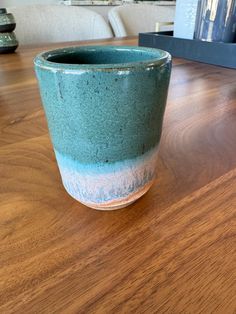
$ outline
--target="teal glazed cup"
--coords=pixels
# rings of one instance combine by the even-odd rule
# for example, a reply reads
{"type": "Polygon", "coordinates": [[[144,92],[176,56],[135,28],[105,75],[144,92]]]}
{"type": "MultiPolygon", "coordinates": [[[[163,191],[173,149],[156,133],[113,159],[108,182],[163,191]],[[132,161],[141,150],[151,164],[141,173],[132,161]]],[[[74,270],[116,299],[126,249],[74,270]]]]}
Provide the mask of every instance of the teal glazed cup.
{"type": "Polygon", "coordinates": [[[41,96],[46,115],[57,162],[65,189],[72,197],[91,208],[106,210],[118,209],[127,206],[142,196],[151,186],[155,178],[157,157],[171,69],[171,57],[167,52],[151,48],[137,47],[93,46],[71,47],[42,53],[35,58],[35,67],[40,89],[41,96]]]}

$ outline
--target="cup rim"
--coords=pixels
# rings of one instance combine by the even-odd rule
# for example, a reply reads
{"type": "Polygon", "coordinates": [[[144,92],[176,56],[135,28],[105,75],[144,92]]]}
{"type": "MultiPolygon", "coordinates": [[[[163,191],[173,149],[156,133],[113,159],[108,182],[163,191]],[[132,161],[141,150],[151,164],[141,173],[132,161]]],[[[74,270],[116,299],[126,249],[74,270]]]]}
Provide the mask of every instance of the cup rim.
{"type": "Polygon", "coordinates": [[[98,45],[94,45],[90,46],[73,46],[51,50],[42,52],[35,57],[34,62],[35,66],[45,69],[55,71],[71,72],[98,71],[115,71],[134,70],[140,68],[144,68],[162,65],[171,60],[171,55],[167,52],[163,50],[154,48],[135,46],[130,46],[98,45]],[[153,54],[152,58],[145,60],[135,61],[124,63],[96,64],[80,64],[60,63],[49,61],[48,58],[57,55],[64,54],[69,51],[84,50],[90,51],[95,50],[114,50],[122,51],[126,50],[129,51],[144,52],[153,54]]]}

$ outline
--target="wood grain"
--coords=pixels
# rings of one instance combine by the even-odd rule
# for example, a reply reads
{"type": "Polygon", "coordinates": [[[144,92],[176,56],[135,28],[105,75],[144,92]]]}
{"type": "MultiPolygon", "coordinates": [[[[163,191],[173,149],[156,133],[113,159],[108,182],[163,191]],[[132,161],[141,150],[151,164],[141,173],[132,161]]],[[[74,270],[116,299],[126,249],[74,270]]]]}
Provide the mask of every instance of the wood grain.
{"type": "MultiPolygon", "coordinates": [[[[0,247],[0,313],[195,313],[236,313],[236,121],[236,103],[235,70],[227,69],[179,59],[174,61],[158,165],[158,178],[149,193],[128,208],[112,212],[100,212],[87,208],[74,200],[63,190],[53,152],[34,74],[32,62],[35,55],[42,50],[71,45],[70,43],[36,47],[21,47],[16,54],[0,56],[0,247]]],[[[98,44],[133,45],[138,44],[136,39],[101,40],[98,44]]],[[[94,44],[94,42],[84,42],[78,44],[94,44]]]]}

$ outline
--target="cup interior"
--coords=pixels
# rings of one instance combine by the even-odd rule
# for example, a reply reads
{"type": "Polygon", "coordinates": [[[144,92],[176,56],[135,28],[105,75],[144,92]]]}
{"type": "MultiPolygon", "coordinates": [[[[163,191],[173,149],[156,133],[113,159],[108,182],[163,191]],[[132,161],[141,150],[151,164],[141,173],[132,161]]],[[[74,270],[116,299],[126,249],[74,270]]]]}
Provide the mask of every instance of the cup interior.
{"type": "Polygon", "coordinates": [[[150,61],[162,57],[162,52],[157,50],[154,51],[150,50],[145,50],[141,48],[133,49],[131,47],[127,48],[111,48],[107,47],[101,48],[88,48],[84,49],[81,47],[77,47],[79,48],[74,48],[55,51],[49,54],[45,58],[46,60],[54,63],[65,64],[89,65],[112,64],[132,63],[137,62],[150,61]]]}

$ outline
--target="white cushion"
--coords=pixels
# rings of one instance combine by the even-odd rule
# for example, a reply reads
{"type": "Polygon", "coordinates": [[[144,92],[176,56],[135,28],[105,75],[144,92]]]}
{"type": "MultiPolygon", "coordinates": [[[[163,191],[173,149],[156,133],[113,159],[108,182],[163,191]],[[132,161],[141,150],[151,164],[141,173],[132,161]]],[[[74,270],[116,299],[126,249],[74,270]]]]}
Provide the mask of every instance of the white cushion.
{"type": "Polygon", "coordinates": [[[147,4],[132,4],[128,5],[124,5],[116,7],[110,10],[108,14],[109,21],[113,29],[114,33],[116,37],[121,37],[133,35],[137,35],[141,32],[154,32],[156,29],[156,23],[165,22],[173,22],[175,14],[175,6],[163,6],[147,4]]]}
{"type": "Polygon", "coordinates": [[[30,6],[23,6],[8,8],[8,12],[13,13],[16,21],[16,28],[15,32],[20,44],[28,44],[47,43],[69,41],[83,40],[107,38],[112,37],[112,31],[102,16],[95,12],[84,8],[60,5],[34,5],[30,6]]]}

